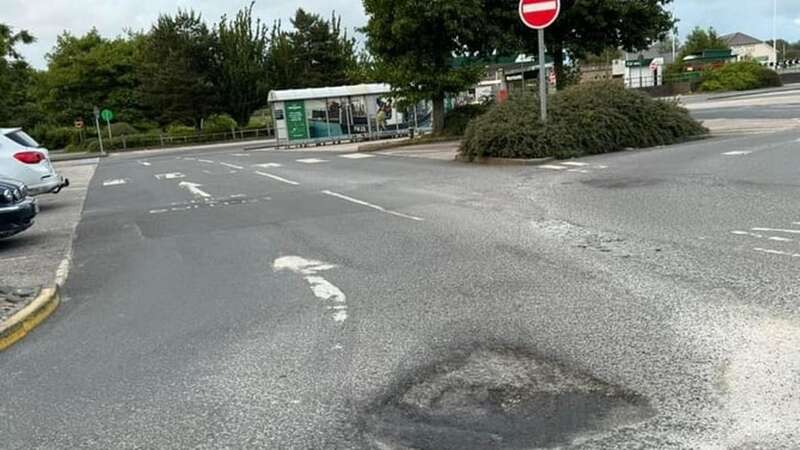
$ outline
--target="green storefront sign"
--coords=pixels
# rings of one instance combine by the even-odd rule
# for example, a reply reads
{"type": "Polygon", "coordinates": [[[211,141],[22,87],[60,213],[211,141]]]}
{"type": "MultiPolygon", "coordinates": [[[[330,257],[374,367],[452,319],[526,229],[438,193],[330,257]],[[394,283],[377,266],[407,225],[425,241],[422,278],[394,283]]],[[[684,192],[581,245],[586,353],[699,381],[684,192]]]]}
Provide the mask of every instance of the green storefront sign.
{"type": "Polygon", "coordinates": [[[286,120],[289,140],[301,140],[309,138],[305,107],[303,101],[285,102],[286,120]]]}

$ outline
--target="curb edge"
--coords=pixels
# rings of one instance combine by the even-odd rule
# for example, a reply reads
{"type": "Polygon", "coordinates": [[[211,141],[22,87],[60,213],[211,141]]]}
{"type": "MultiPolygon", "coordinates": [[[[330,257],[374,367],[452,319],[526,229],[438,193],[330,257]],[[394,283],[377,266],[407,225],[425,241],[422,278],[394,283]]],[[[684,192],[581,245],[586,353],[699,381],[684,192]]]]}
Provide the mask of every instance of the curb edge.
{"type": "Polygon", "coordinates": [[[25,307],[9,318],[6,323],[0,331],[0,351],[4,351],[23,338],[30,332],[44,321],[60,304],[60,295],[58,287],[42,289],[38,297],[25,307]]]}

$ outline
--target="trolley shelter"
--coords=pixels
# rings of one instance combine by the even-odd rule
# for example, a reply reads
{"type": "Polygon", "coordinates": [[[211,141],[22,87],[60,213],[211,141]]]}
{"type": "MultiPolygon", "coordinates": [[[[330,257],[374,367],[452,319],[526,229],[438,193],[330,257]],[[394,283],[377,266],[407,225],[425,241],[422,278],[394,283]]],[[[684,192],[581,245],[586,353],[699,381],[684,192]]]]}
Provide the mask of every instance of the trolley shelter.
{"type": "Polygon", "coordinates": [[[359,84],[361,85],[284,90],[274,90],[269,93],[269,100],[275,125],[276,139],[279,144],[300,144],[308,142],[335,142],[345,140],[363,140],[407,134],[409,130],[409,124],[405,117],[410,115],[404,111],[398,111],[397,102],[391,95],[391,87],[387,84],[359,84]]]}

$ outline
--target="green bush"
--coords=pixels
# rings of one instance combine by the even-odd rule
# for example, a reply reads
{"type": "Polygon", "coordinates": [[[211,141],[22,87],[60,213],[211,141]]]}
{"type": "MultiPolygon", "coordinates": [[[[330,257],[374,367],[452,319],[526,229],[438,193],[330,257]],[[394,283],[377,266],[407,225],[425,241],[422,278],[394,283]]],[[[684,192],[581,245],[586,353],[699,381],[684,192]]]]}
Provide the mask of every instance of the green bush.
{"type": "Polygon", "coordinates": [[[539,121],[539,102],[537,96],[526,96],[495,105],[485,114],[471,121],[465,133],[460,152],[470,160],[483,156],[518,158],[530,158],[551,157],[564,158],[675,143],[708,131],[690,117],[687,111],[674,103],[655,100],[645,94],[624,88],[619,82],[599,82],[573,86],[550,97],[549,120],[545,125],[539,121]]]}
{"type": "Polygon", "coordinates": [[[203,132],[209,134],[231,132],[231,130],[237,128],[237,124],[234,119],[227,115],[212,115],[204,121],[203,128],[203,132]]]}
{"type": "Polygon", "coordinates": [[[477,104],[470,104],[468,105],[459,106],[449,111],[445,116],[445,126],[443,134],[451,136],[462,136],[471,120],[485,113],[489,109],[489,105],[477,104]]]}
{"type": "Polygon", "coordinates": [[[716,68],[712,68],[705,71],[700,89],[707,92],[726,91],[738,91],[756,89],[760,88],[781,86],[782,83],[777,73],[751,60],[727,64],[716,68]]]}
{"type": "Polygon", "coordinates": [[[44,147],[52,150],[63,149],[72,144],[78,144],[80,141],[80,134],[79,130],[73,127],[56,127],[48,125],[37,125],[31,132],[32,137],[44,147]]]}
{"type": "Polygon", "coordinates": [[[196,133],[196,129],[179,123],[175,123],[168,126],[166,130],[167,134],[174,137],[177,136],[182,136],[194,134],[196,133]]]}
{"type": "Polygon", "coordinates": [[[129,124],[124,122],[119,122],[117,123],[112,123],[111,128],[112,136],[117,137],[117,136],[138,134],[140,132],[136,128],[129,124]]]}

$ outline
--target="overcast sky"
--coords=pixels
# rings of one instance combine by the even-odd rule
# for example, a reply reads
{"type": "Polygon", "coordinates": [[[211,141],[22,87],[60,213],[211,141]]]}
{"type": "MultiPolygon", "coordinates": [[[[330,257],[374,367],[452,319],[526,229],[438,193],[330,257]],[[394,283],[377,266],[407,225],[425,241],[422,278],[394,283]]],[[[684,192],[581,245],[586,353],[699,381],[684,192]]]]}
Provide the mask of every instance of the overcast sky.
{"type": "MultiPolygon", "coordinates": [[[[2,0],[0,11],[0,22],[27,29],[36,36],[37,42],[22,49],[25,56],[35,67],[42,68],[46,65],[45,54],[52,49],[57,35],[66,29],[75,34],[83,34],[94,26],[105,36],[111,37],[119,35],[126,29],[147,30],[159,13],[172,13],[179,7],[192,8],[202,13],[208,22],[216,22],[223,13],[234,14],[239,8],[248,5],[251,0],[2,0]]],[[[694,26],[713,26],[721,33],[740,31],[765,40],[772,37],[772,2],[768,0],[676,0],[676,15],[682,20],[679,26],[682,37],[694,26]]],[[[257,0],[255,8],[257,15],[269,23],[280,18],[285,24],[296,8],[301,7],[328,16],[333,10],[342,15],[343,22],[351,32],[356,27],[362,26],[366,21],[360,0],[257,0]]],[[[800,0],[778,0],[779,9],[778,24],[778,36],[791,41],[800,41],[800,0]]]]}

